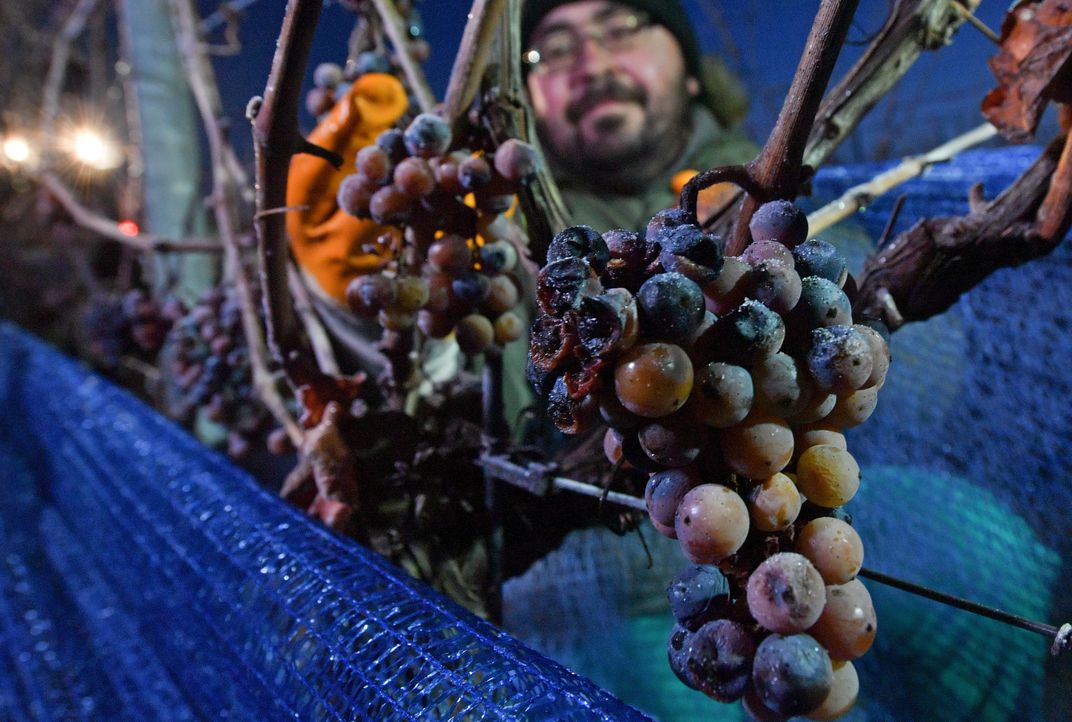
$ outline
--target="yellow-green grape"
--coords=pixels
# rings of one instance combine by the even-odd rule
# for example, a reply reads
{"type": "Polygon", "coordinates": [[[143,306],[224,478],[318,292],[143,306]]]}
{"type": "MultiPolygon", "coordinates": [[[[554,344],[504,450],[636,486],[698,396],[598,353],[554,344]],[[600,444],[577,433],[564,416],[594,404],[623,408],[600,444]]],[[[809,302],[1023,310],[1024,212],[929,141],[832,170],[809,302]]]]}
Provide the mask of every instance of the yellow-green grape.
{"type": "Polygon", "coordinates": [[[469,355],[474,355],[484,352],[491,344],[494,338],[494,329],[490,320],[481,314],[471,314],[459,320],[455,328],[455,334],[458,345],[462,352],[469,355]]]}
{"type": "Polygon", "coordinates": [[[829,415],[836,405],[838,396],[824,391],[812,384],[809,399],[791,416],[787,420],[794,424],[808,424],[823,420],[829,415]]]}
{"type": "Polygon", "coordinates": [[[716,314],[721,315],[737,307],[744,299],[750,281],[751,265],[739,257],[725,257],[723,266],[715,280],[704,286],[703,290],[707,309],[716,314]]]}
{"type": "Polygon", "coordinates": [[[875,387],[880,388],[884,385],[891,359],[888,344],[879,332],[868,326],[860,324],[851,326],[863,335],[868,342],[870,348],[873,366],[870,375],[861,388],[868,388],[875,387]]]}
{"type": "Polygon", "coordinates": [[[831,412],[824,420],[830,424],[839,428],[852,428],[861,424],[871,416],[877,406],[879,386],[871,386],[838,398],[837,402],[831,412]]]}
{"type": "Polygon", "coordinates": [[[404,276],[397,279],[395,306],[402,310],[411,311],[416,311],[424,306],[429,301],[429,285],[424,279],[418,276],[404,276]]]}
{"type": "Polygon", "coordinates": [[[524,325],[520,318],[513,312],[508,311],[503,313],[493,323],[496,343],[503,345],[518,340],[524,334],[524,325]]]}
{"type": "Polygon", "coordinates": [[[741,422],[750,412],[754,396],[754,386],[752,378],[748,371],[740,366],[715,361],[702,367],[696,377],[690,401],[690,409],[696,419],[714,428],[726,428],[741,422]]]}
{"type": "Polygon", "coordinates": [[[720,435],[721,447],[725,461],[734,472],[752,479],[765,479],[784,469],[792,457],[794,440],[792,431],[785,421],[777,417],[761,414],[752,414],[736,426],[723,430],[720,435]]]}
{"type": "Polygon", "coordinates": [[[504,273],[490,277],[489,289],[482,303],[484,308],[493,316],[497,316],[511,309],[519,302],[519,292],[516,284],[512,278],[504,273]]]}
{"type": "Polygon", "coordinates": [[[784,473],[776,473],[755,487],[749,497],[748,505],[753,527],[764,532],[777,532],[785,530],[795,521],[801,510],[802,500],[793,480],[784,473]]]}
{"type": "Polygon", "coordinates": [[[780,352],[762,360],[751,368],[751,374],[754,390],[754,408],[759,412],[778,415],[784,417],[791,417],[803,410],[813,395],[813,386],[806,372],[799,369],[796,361],[787,354],[780,352]]]}
{"type": "Polygon", "coordinates": [[[656,418],[668,415],[680,409],[688,399],[693,385],[693,369],[688,356],[680,346],[666,343],[652,343],[634,347],[623,354],[615,369],[615,390],[622,405],[635,414],[649,418],[656,418]]]}
{"type": "Polygon", "coordinates": [[[378,323],[385,329],[396,331],[406,330],[412,328],[416,322],[416,316],[415,312],[402,309],[396,306],[392,306],[382,310],[378,313],[378,323]]]}
{"type": "Polygon", "coordinates": [[[836,719],[847,713],[855,704],[859,691],[859,678],[854,666],[850,661],[832,661],[833,673],[833,679],[831,689],[826,698],[819,707],[804,715],[807,719],[822,722],[836,719]]]}
{"type": "Polygon", "coordinates": [[[822,507],[833,508],[847,503],[858,491],[861,477],[859,467],[855,459],[848,451],[829,444],[820,444],[809,448],[800,455],[796,468],[798,488],[808,500],[822,507]]]}
{"type": "Polygon", "coordinates": [[[863,543],[855,529],[844,521],[830,517],[818,517],[807,524],[798,532],[795,543],[796,551],[811,561],[828,585],[837,585],[844,584],[856,577],[863,563],[864,555],[863,543]]]}
{"type": "Polygon", "coordinates": [[[812,447],[822,444],[827,444],[835,446],[843,450],[847,450],[847,442],[844,435],[836,428],[832,427],[824,422],[820,425],[810,425],[797,428],[794,433],[795,443],[794,454],[798,459],[803,452],[812,447]]]}
{"type": "Polygon", "coordinates": [[[826,586],[826,605],[818,620],[808,631],[828,652],[832,659],[843,660],[853,660],[859,658],[869,650],[877,634],[877,618],[870,594],[858,578],[845,584],[826,586]]]}
{"type": "Polygon", "coordinates": [[[746,505],[737,493],[725,486],[716,484],[701,484],[686,493],[675,514],[674,529],[684,554],[691,562],[699,564],[715,564],[738,551],[747,537],[749,528],[749,518],[746,505]]]}

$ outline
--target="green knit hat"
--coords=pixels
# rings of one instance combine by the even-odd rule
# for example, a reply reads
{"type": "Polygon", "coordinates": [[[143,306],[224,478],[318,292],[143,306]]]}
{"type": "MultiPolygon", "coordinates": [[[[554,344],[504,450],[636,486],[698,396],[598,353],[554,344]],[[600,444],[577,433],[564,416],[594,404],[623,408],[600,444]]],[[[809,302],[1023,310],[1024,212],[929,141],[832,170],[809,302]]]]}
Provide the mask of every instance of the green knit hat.
{"type": "MultiPolygon", "coordinates": [[[[614,0],[620,4],[632,7],[646,12],[654,22],[665,27],[675,36],[682,50],[688,74],[700,80],[703,76],[703,67],[698,41],[692,29],[690,21],[682,5],[675,0],[614,0]]],[[[522,15],[521,39],[523,47],[527,48],[532,34],[544,16],[557,7],[577,0],[525,0],[522,15]]]]}

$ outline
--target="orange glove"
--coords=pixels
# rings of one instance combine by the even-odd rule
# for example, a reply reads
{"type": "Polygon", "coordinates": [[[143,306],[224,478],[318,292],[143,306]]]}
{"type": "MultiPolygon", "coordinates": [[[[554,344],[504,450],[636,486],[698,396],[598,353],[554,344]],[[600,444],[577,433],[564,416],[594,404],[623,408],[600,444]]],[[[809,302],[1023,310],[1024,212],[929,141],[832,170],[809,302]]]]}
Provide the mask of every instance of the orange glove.
{"type": "Polygon", "coordinates": [[[305,154],[294,155],[290,165],[286,205],[303,209],[287,212],[287,228],[292,250],[299,264],[316,279],[323,291],[340,302],[344,301],[346,287],[353,278],[380,270],[395,249],[377,245],[377,239],[388,229],[372,221],[351,216],[337,206],[336,195],[342,179],[355,171],[355,157],[360,148],[373,144],[380,132],[394,125],[409,106],[403,85],[393,75],[369,73],[358,78],[309,136],[310,142],[337,152],[343,159],[342,169],[337,170],[323,158],[305,154]],[[375,253],[365,249],[366,245],[375,248],[375,253]]]}

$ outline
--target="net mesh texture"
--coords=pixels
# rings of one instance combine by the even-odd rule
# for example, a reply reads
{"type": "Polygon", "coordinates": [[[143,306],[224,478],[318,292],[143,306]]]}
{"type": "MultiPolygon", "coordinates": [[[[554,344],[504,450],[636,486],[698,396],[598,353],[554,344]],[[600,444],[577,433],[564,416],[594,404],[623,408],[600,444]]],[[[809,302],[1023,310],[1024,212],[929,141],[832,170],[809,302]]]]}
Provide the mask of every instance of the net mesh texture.
{"type": "MultiPolygon", "coordinates": [[[[2,720],[640,719],[685,720],[742,720],[739,706],[718,704],[676,682],[665,663],[665,642],[671,623],[664,586],[685,564],[674,543],[645,529],[652,562],[637,539],[594,528],[576,532],[556,551],[505,586],[505,634],[478,620],[376,557],[317,526],[257,486],[255,482],[133,398],[9,326],[0,326],[0,716],[2,720]]],[[[1051,623],[1072,619],[1069,593],[1072,486],[1063,462],[1072,436],[1065,357],[1072,304],[1072,254],[1065,244],[1047,258],[995,274],[944,315],[899,331],[892,340],[894,363],[874,417],[849,435],[850,448],[864,467],[863,486],[850,506],[872,568],[1051,623]]],[[[880,619],[875,647],[858,662],[862,696],[847,720],[1071,720],[1072,663],[1048,658],[1046,639],[868,582],[880,619]]],[[[980,180],[992,198],[1036,157],[1036,148],[968,152],[898,189],[906,196],[898,231],[920,217],[966,213],[967,189],[980,180]]],[[[881,199],[827,234],[857,270],[886,223],[894,199],[881,199]]],[[[870,165],[822,170],[813,183],[815,207],[889,166],[870,165]]]]}

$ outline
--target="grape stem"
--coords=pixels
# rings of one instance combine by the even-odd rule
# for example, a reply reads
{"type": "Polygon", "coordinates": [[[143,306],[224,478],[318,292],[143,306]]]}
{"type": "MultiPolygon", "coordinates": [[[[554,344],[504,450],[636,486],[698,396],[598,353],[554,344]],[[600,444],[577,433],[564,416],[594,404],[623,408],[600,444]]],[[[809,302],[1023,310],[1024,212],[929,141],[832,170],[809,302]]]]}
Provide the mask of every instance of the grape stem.
{"type": "Polygon", "coordinates": [[[287,181],[291,156],[308,145],[298,129],[299,97],[313,37],[322,6],[322,0],[289,0],[287,6],[263,99],[250,104],[256,164],[256,227],[264,293],[269,346],[282,365],[292,386],[299,387],[323,378],[323,374],[317,369],[312,349],[302,333],[302,327],[294,307],[288,285],[288,250],[286,240],[284,215],[263,212],[268,209],[285,207],[287,181]]]}

